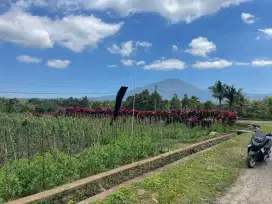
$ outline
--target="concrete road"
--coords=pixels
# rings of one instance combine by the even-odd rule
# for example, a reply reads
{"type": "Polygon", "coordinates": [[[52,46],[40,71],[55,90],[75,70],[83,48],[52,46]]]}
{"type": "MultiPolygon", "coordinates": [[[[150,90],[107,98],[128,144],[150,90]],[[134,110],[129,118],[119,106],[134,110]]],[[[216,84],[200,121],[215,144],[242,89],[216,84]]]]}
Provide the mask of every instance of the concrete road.
{"type": "Polygon", "coordinates": [[[254,169],[247,169],[245,173],[241,175],[232,188],[229,189],[224,196],[220,197],[217,202],[219,204],[272,204],[272,159],[270,158],[266,165],[263,163],[258,163],[254,169]]]}

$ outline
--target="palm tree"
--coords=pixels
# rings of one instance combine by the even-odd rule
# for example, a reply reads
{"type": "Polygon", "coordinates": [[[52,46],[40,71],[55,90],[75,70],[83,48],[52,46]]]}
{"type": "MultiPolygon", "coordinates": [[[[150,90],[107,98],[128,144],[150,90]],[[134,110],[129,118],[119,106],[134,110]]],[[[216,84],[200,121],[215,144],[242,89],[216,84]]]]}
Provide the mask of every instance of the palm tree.
{"type": "Polygon", "coordinates": [[[236,92],[236,97],[235,102],[240,108],[244,108],[243,107],[247,102],[246,95],[243,91],[242,89],[238,89],[237,94],[236,92]]]}
{"type": "Polygon", "coordinates": [[[242,89],[239,89],[236,94],[235,105],[238,109],[238,111],[240,114],[244,114],[244,107],[249,104],[248,99],[247,101],[246,95],[243,91],[242,89]]]}
{"type": "Polygon", "coordinates": [[[216,81],[214,85],[210,87],[209,86],[209,90],[212,92],[212,96],[217,99],[218,99],[220,108],[221,108],[222,100],[224,99],[225,95],[225,84],[224,86],[220,80],[219,80],[217,81],[216,81]]]}
{"type": "Polygon", "coordinates": [[[231,86],[226,85],[225,90],[225,97],[228,101],[229,109],[233,109],[232,108],[237,98],[235,97],[237,97],[237,93],[236,89],[233,85],[231,86]]]}

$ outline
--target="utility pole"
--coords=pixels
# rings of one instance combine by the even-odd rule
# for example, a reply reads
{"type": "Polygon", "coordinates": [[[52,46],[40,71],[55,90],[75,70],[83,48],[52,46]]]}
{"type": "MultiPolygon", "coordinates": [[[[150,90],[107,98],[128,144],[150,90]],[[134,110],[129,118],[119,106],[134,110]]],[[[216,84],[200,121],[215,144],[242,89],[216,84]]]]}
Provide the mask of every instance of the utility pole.
{"type": "Polygon", "coordinates": [[[154,95],[155,97],[154,110],[157,110],[157,95],[156,97],[157,89],[157,85],[156,83],[155,88],[154,94],[155,93],[154,95]]]}
{"type": "Polygon", "coordinates": [[[135,79],[134,81],[134,93],[133,104],[133,108],[132,121],[132,138],[134,134],[134,122],[135,108],[135,98],[136,94],[135,89],[135,79]]]}

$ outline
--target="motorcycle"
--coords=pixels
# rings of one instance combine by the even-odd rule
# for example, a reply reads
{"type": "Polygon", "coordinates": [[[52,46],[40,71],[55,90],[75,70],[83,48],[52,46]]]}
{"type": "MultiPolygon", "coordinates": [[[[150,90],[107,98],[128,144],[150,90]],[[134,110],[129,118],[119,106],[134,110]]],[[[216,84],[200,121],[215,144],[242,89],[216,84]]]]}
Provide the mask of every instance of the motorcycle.
{"type": "Polygon", "coordinates": [[[269,157],[270,158],[272,143],[272,133],[266,133],[259,130],[259,129],[260,128],[255,126],[255,130],[253,132],[251,140],[248,146],[248,153],[247,160],[247,164],[249,168],[254,168],[256,164],[256,162],[260,162],[264,161],[266,165],[266,161],[269,157]]]}

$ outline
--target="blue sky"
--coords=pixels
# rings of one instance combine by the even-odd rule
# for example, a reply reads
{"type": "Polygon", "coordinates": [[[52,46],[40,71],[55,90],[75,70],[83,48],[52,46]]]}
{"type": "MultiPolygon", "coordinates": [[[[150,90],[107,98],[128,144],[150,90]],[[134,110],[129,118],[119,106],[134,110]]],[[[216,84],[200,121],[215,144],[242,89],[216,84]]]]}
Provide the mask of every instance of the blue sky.
{"type": "Polygon", "coordinates": [[[132,89],[134,80],[137,87],[168,78],[178,78],[201,88],[206,88],[219,79],[225,83],[232,84],[250,93],[272,93],[272,85],[271,81],[272,71],[272,15],[271,11],[272,1],[268,0],[210,0],[209,4],[196,0],[150,0],[147,5],[145,0],[40,0],[5,0],[0,2],[0,92],[25,92],[38,94],[5,93],[0,95],[11,97],[53,97],[70,96],[69,94],[43,95],[37,93],[109,93],[116,92],[120,86],[126,84],[132,89]]]}

